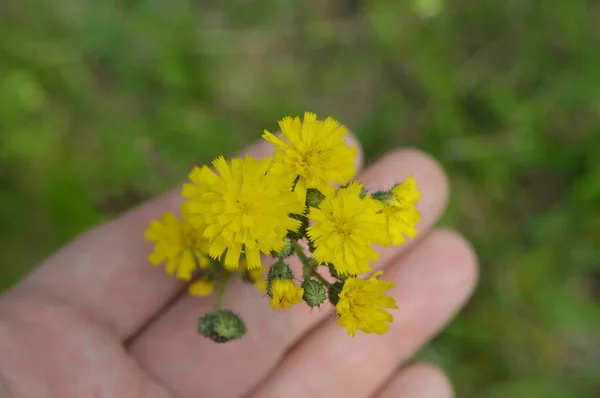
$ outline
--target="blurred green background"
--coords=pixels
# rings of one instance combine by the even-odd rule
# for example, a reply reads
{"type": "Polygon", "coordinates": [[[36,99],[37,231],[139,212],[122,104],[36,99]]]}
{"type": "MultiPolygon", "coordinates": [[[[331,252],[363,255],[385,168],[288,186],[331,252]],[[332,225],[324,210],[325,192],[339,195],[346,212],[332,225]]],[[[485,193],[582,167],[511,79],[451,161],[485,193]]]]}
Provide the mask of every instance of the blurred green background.
{"type": "Polygon", "coordinates": [[[103,1],[81,0],[4,0],[0,5],[0,284],[5,289],[49,253],[81,231],[179,182],[192,165],[237,149],[258,138],[263,128],[274,129],[278,118],[310,110],[337,118],[358,133],[370,161],[393,146],[415,146],[435,155],[445,166],[452,180],[453,198],[443,223],[457,228],[473,241],[481,260],[481,283],[472,302],[452,325],[419,355],[446,368],[456,385],[458,397],[600,397],[600,29],[592,25],[600,19],[600,2],[578,0],[398,1],[321,0],[244,2],[240,1],[200,2],[189,0],[103,1]]]}

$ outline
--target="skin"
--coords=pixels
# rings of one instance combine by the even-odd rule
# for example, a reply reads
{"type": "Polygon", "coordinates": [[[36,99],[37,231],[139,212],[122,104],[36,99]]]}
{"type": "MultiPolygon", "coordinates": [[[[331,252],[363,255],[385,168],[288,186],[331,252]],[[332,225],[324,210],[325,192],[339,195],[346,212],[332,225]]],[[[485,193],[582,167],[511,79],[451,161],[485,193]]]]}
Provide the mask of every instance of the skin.
{"type": "MultiPolygon", "coordinates": [[[[252,287],[241,282],[233,282],[228,289],[224,304],[242,316],[249,330],[242,340],[219,345],[204,339],[195,332],[198,317],[212,309],[214,298],[199,299],[185,295],[185,285],[147,263],[152,244],[144,241],[143,233],[150,220],[169,210],[176,211],[180,202],[178,188],[150,201],[114,220],[84,233],[45,261],[20,283],[0,298],[0,396],[13,398],[46,397],[76,398],[273,397],[404,397],[443,398],[453,396],[451,384],[440,370],[424,363],[403,366],[420,347],[437,334],[465,303],[471,294],[477,279],[476,255],[468,242],[454,230],[433,228],[448,200],[448,181],[439,164],[429,156],[414,150],[395,150],[358,174],[358,178],[370,189],[385,189],[414,173],[424,197],[417,207],[423,214],[418,238],[403,246],[383,249],[375,269],[384,269],[383,278],[396,282],[396,288],[390,291],[399,304],[391,329],[383,336],[359,334],[353,339],[337,325],[330,306],[312,311],[302,304],[283,312],[271,310],[267,300],[252,287]]],[[[257,157],[270,155],[273,149],[262,141],[242,152],[257,157]]]]}

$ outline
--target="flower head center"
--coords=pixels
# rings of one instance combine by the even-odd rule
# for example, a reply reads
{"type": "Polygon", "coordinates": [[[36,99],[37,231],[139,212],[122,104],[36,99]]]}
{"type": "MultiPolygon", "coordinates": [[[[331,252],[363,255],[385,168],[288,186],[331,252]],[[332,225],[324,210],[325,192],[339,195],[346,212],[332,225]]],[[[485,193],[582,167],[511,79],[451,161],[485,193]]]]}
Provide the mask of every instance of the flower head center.
{"type": "Polygon", "coordinates": [[[252,201],[244,200],[237,200],[237,204],[238,210],[239,213],[246,216],[250,216],[255,214],[258,207],[256,203],[252,203],[252,201]]]}
{"type": "Polygon", "coordinates": [[[318,163],[319,156],[323,150],[317,149],[310,149],[304,152],[303,152],[299,162],[298,163],[298,168],[304,171],[311,169],[318,163]]]}
{"type": "Polygon", "coordinates": [[[280,308],[284,308],[288,306],[290,302],[290,301],[287,296],[286,298],[285,296],[280,299],[279,304],[280,308]]]}
{"type": "Polygon", "coordinates": [[[334,225],[336,233],[342,236],[346,237],[352,234],[353,230],[354,230],[355,226],[352,220],[346,219],[337,219],[339,220],[335,220],[334,225]]]}

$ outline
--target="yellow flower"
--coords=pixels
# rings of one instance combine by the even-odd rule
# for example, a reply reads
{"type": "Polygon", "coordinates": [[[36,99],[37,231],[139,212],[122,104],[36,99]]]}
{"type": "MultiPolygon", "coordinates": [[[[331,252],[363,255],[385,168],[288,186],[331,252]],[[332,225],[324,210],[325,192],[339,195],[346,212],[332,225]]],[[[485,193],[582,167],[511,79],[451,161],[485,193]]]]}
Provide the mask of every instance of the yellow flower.
{"type": "Polygon", "coordinates": [[[384,294],[388,290],[394,287],[394,283],[375,279],[384,272],[378,271],[367,280],[352,278],[346,280],[339,296],[339,300],[335,307],[336,311],[339,316],[338,320],[338,324],[346,329],[350,335],[355,336],[356,330],[358,329],[366,333],[375,333],[381,335],[389,329],[389,323],[393,321],[393,316],[384,309],[398,309],[395,299],[384,294]]]}
{"type": "Polygon", "coordinates": [[[307,112],[302,122],[299,117],[285,117],[278,123],[282,132],[278,138],[268,131],[264,131],[263,138],[272,144],[275,148],[273,172],[285,175],[292,175],[299,178],[296,189],[304,200],[307,188],[316,188],[322,191],[327,189],[328,184],[333,183],[343,184],[352,179],[356,171],[354,166],[356,154],[356,148],[348,145],[343,138],[349,133],[346,128],[330,117],[323,121],[316,120],[316,114],[307,112]]]}
{"type": "Polygon", "coordinates": [[[362,184],[353,181],[348,187],[339,189],[334,195],[328,197],[321,203],[319,208],[311,208],[307,217],[315,223],[308,228],[308,236],[317,248],[313,253],[315,259],[320,263],[332,263],[339,274],[344,275],[350,274],[355,275],[370,271],[369,261],[377,261],[378,253],[372,248],[372,244],[382,242],[384,238],[385,217],[382,212],[383,204],[369,196],[360,199],[362,184]]]}
{"type": "Polygon", "coordinates": [[[298,231],[301,222],[290,217],[289,213],[300,214],[304,211],[304,205],[291,190],[294,176],[278,176],[267,172],[272,159],[266,158],[260,161],[248,156],[243,159],[237,158],[228,163],[223,157],[217,158],[213,163],[218,175],[208,167],[194,168],[188,177],[194,184],[183,184],[182,197],[189,199],[183,206],[190,223],[194,226],[204,229],[204,236],[209,242],[209,255],[217,260],[225,253],[224,266],[229,270],[238,269],[240,256],[244,253],[249,269],[261,267],[260,253],[269,254],[282,248],[284,243],[283,239],[289,230],[298,231]]]}
{"type": "Polygon", "coordinates": [[[416,208],[416,204],[421,198],[417,183],[413,176],[411,176],[401,184],[395,185],[391,190],[392,197],[383,201],[385,204],[383,211],[386,216],[387,230],[387,236],[385,242],[387,244],[391,243],[395,245],[401,244],[405,242],[405,235],[413,239],[417,234],[416,224],[420,221],[420,213],[416,208]]]}
{"type": "Polygon", "coordinates": [[[275,309],[283,310],[286,308],[293,306],[301,301],[304,293],[304,289],[294,284],[291,280],[285,279],[278,279],[273,282],[273,284],[271,288],[272,294],[270,301],[271,306],[275,309]]]}
{"type": "Polygon", "coordinates": [[[190,295],[195,296],[204,297],[202,296],[207,296],[213,293],[215,285],[215,281],[211,280],[206,277],[205,277],[193,282],[189,286],[188,291],[190,295]]]}
{"type": "Polygon", "coordinates": [[[165,271],[169,274],[176,273],[177,278],[185,280],[190,280],[193,272],[198,266],[205,267],[208,263],[206,241],[199,236],[188,223],[179,220],[175,214],[167,212],[159,220],[153,220],[145,232],[146,239],[155,243],[154,249],[152,253],[148,258],[151,263],[156,266],[166,262],[165,271]]]}

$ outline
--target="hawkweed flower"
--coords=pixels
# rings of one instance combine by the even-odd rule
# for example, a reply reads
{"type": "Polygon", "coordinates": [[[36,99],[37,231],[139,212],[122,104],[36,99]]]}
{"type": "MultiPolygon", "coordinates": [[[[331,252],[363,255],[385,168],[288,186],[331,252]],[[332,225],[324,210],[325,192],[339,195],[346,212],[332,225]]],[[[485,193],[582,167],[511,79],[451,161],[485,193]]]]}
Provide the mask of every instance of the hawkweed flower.
{"type": "Polygon", "coordinates": [[[372,244],[381,242],[384,238],[382,232],[385,226],[385,218],[382,212],[383,207],[382,203],[368,196],[361,199],[360,195],[363,187],[359,182],[352,182],[346,187],[337,190],[333,196],[326,197],[320,204],[319,208],[311,208],[308,214],[308,218],[315,223],[308,228],[308,235],[315,247],[313,254],[315,259],[320,263],[332,263],[338,273],[342,275],[351,274],[355,275],[370,271],[369,261],[374,261],[378,260],[378,254],[372,246],[372,244]]]}
{"type": "Polygon", "coordinates": [[[175,274],[177,278],[184,280],[190,280],[194,271],[199,267],[206,267],[210,261],[207,256],[208,242],[204,239],[186,222],[178,219],[176,215],[170,211],[160,216],[160,220],[152,220],[145,232],[145,237],[148,241],[155,242],[154,249],[148,258],[151,264],[157,266],[166,263],[165,270],[167,274],[175,274]]]}
{"type": "Polygon", "coordinates": [[[405,242],[405,237],[414,238],[418,232],[416,225],[420,220],[420,213],[416,208],[416,204],[421,198],[417,183],[413,176],[401,183],[396,185],[388,192],[373,193],[373,197],[381,201],[384,205],[383,212],[386,217],[386,230],[387,234],[384,243],[398,245],[405,242]]]}
{"type": "Polygon", "coordinates": [[[297,117],[284,117],[279,123],[281,134],[276,136],[265,130],[262,137],[275,147],[275,151],[272,172],[284,175],[289,175],[298,178],[296,188],[303,201],[308,188],[314,188],[324,191],[332,183],[343,184],[353,178],[355,173],[356,148],[348,145],[344,139],[348,134],[348,130],[331,117],[323,121],[317,120],[317,114],[306,112],[302,121],[297,117]]]}
{"type": "Polygon", "coordinates": [[[303,288],[296,285],[289,279],[276,279],[271,286],[271,295],[270,304],[274,309],[283,310],[293,306],[302,301],[304,290],[303,288]]]}
{"type": "Polygon", "coordinates": [[[335,309],[339,316],[338,320],[338,324],[347,330],[350,335],[355,336],[357,330],[361,330],[365,333],[371,333],[382,334],[389,329],[389,323],[393,321],[393,316],[384,309],[394,309],[398,308],[394,298],[385,295],[386,291],[394,287],[394,283],[376,279],[384,272],[378,271],[366,280],[355,278],[349,278],[343,283],[343,287],[339,295],[335,309]]]}
{"type": "Polygon", "coordinates": [[[183,185],[182,196],[188,200],[183,205],[192,225],[204,228],[204,236],[209,242],[209,255],[216,260],[224,255],[223,264],[228,269],[238,269],[240,256],[244,254],[249,269],[261,267],[261,252],[268,255],[273,251],[280,251],[284,244],[284,238],[288,232],[297,230],[302,223],[288,215],[304,212],[304,205],[291,190],[294,176],[279,176],[268,172],[272,159],[266,158],[260,161],[248,156],[243,159],[238,158],[228,162],[221,156],[213,162],[217,174],[208,167],[194,168],[188,177],[193,183],[183,185]]]}

